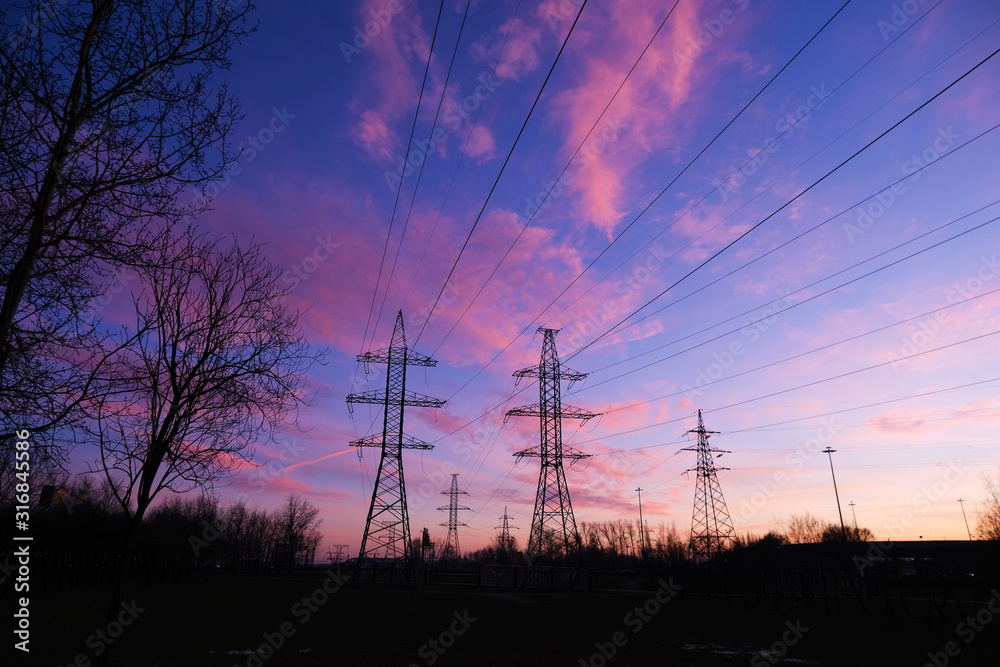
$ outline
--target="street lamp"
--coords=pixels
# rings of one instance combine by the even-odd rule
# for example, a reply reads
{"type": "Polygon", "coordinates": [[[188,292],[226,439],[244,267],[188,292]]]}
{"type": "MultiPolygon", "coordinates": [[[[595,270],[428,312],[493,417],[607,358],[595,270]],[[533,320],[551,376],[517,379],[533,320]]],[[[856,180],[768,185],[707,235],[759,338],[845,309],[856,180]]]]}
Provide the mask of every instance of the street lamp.
{"type": "Polygon", "coordinates": [[[961,505],[962,511],[970,541],[973,541],[973,538],[969,526],[964,508],[964,499],[959,498],[958,501],[961,505]]]}
{"type": "Polygon", "coordinates": [[[840,519],[840,523],[842,528],[842,532],[845,542],[847,541],[847,537],[846,528],[844,524],[839,498],[839,494],[837,490],[835,475],[832,460],[832,454],[836,451],[829,447],[825,448],[822,453],[827,453],[830,461],[831,473],[833,481],[838,508],[838,512],[840,519]]]}
{"type": "Polygon", "coordinates": [[[639,510],[640,518],[640,552],[644,558],[645,550],[645,539],[644,526],[642,517],[641,500],[641,487],[637,487],[638,497],[639,510]]]}

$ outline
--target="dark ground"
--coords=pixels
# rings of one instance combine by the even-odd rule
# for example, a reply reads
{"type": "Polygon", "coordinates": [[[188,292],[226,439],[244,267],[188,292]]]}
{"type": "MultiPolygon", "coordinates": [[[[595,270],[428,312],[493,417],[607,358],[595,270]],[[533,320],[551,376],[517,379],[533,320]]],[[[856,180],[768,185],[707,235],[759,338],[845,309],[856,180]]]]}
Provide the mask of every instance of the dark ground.
{"type": "MultiPolygon", "coordinates": [[[[927,619],[928,602],[914,598],[888,618],[880,600],[868,600],[865,614],[854,600],[844,598],[810,609],[800,599],[764,600],[691,595],[689,588],[659,609],[650,601],[648,621],[629,612],[650,600],[658,584],[638,576],[604,577],[597,585],[637,589],[571,592],[494,589],[455,584],[423,584],[415,588],[344,585],[323,603],[323,594],[316,593],[314,612],[300,602],[320,589],[321,575],[283,577],[218,577],[160,586],[136,585],[125,598],[135,601],[137,616],[113,643],[113,665],[322,666],[429,665],[511,666],[606,665],[922,665],[931,664],[928,652],[939,654],[937,665],[1000,665],[1000,613],[968,642],[972,628],[956,629],[962,618],[958,603],[948,603],[945,619],[927,619]],[[262,647],[265,634],[277,637],[283,624],[289,636],[272,656],[226,653],[262,647]],[[762,653],[784,637],[795,640],[782,658],[762,653]],[[449,645],[451,626],[464,632],[441,654],[427,644],[433,638],[449,645]],[[594,644],[603,644],[609,652],[616,632],[620,632],[614,658],[605,661],[594,644]],[[948,641],[959,651],[954,658],[944,653],[948,641]],[[467,629],[455,619],[466,615],[467,629]],[[798,626],[800,638],[788,628],[798,626]]],[[[94,634],[101,627],[109,591],[93,586],[31,592],[32,636],[30,655],[18,654],[13,664],[48,665],[92,664],[101,642],[94,634]]],[[[976,602],[963,605],[965,615],[984,609],[989,592],[980,593],[976,602]]]]}

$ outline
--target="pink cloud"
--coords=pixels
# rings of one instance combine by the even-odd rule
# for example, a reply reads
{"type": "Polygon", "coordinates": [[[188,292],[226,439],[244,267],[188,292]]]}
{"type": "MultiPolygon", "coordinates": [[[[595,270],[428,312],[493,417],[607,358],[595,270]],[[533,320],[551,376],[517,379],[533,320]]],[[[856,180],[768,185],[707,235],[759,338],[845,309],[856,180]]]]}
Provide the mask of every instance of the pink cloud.
{"type": "MultiPolygon", "coordinates": [[[[711,93],[724,68],[735,66],[728,40],[717,39],[705,48],[696,42],[704,27],[697,3],[680,3],[639,63],[592,135],[572,171],[569,189],[579,195],[578,214],[611,237],[622,219],[626,203],[632,203],[634,187],[628,187],[630,173],[644,156],[655,159],[683,155],[692,138],[684,124],[716,107],[711,93]]],[[[616,6],[614,11],[592,8],[574,33],[577,83],[560,94],[553,115],[553,123],[565,129],[564,155],[572,155],[618,87],[663,18],[665,10],[662,5],[636,1],[626,7],[616,6]]],[[[738,31],[738,26],[730,25],[727,30],[738,31]]]]}
{"type": "Polygon", "coordinates": [[[475,158],[481,158],[477,161],[481,163],[491,159],[495,156],[496,145],[492,133],[487,129],[481,125],[476,125],[472,130],[465,148],[466,155],[475,158]]]}
{"type": "Polygon", "coordinates": [[[391,162],[393,158],[392,148],[397,140],[383,118],[378,112],[371,108],[362,112],[360,120],[355,124],[354,133],[354,140],[371,155],[391,162]]]}
{"type": "Polygon", "coordinates": [[[472,45],[469,52],[472,60],[492,68],[503,45],[503,54],[496,68],[496,78],[518,80],[535,69],[541,64],[537,49],[541,40],[542,30],[538,24],[525,22],[520,19],[513,19],[513,23],[506,21],[491,32],[485,35],[472,45]],[[509,36],[504,47],[504,40],[509,28],[509,36]]]}

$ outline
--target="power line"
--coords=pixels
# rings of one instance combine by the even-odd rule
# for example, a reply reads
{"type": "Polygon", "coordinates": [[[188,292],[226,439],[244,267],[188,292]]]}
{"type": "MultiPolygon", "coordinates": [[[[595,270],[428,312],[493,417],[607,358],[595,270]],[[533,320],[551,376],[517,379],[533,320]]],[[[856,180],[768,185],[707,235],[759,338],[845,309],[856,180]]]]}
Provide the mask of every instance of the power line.
{"type": "MultiPolygon", "coordinates": [[[[881,189],[846,207],[813,226],[783,242],[753,259],[737,267],[639,319],[636,323],[643,321],[676,305],[743,270],[819,229],[875,197],[888,191],[919,173],[978,140],[1000,127],[998,123],[935,159],[924,164],[910,174],[905,175],[881,189]]],[[[789,296],[826,280],[906,245],[995,204],[1000,200],[996,200],[990,204],[959,218],[895,246],[847,269],[835,273],[787,295],[789,296]]],[[[741,314],[701,330],[703,332],[749,313],[756,309],[752,309],[741,314]]],[[[654,350],[645,351],[635,356],[643,356],[661,348],[654,348],[654,350]]],[[[598,369],[594,372],[626,362],[622,361],[598,369]]],[[[580,321],[578,317],[574,322],[580,321]]]]}
{"type": "MultiPolygon", "coordinates": [[[[467,149],[473,133],[478,124],[479,116],[486,102],[485,97],[477,107],[469,131],[466,136],[463,146],[440,207],[439,208],[430,234],[429,234],[409,287],[403,301],[404,305],[408,300],[410,292],[417,281],[428,248],[435,234],[444,209],[449,199],[458,173],[466,154],[467,149]]],[[[489,81],[494,81],[497,69],[504,53],[522,1],[518,0],[512,17],[505,33],[504,39],[490,74],[489,81]]]]}
{"type": "Polygon", "coordinates": [[[885,130],[821,177],[816,180],[774,211],[735,238],[657,295],[651,299],[596,338],[569,355],[567,361],[612,333],[638,313],[733,246],[756,230],[766,222],[804,195],[889,133],[960,82],[1000,52],[998,48],[938,92],[922,103],[901,119],[885,130]]]}
{"type": "MultiPolygon", "coordinates": [[[[388,231],[386,237],[369,311],[362,343],[362,349],[368,344],[368,333],[371,326],[372,317],[391,236],[404,178],[402,173],[397,187],[388,231]]],[[[441,1],[431,44],[428,55],[420,91],[404,158],[404,167],[408,160],[414,137],[418,118],[429,71],[437,34],[443,10],[444,0],[441,1]]],[[[372,335],[373,341],[377,328],[377,320],[372,335]]],[[[353,380],[351,389],[353,393],[354,387],[353,380]]]]}
{"type": "MultiPolygon", "coordinates": [[[[794,304],[790,304],[783,312],[786,312],[796,307],[804,305],[829,294],[842,288],[881,272],[920,255],[964,236],[992,224],[1000,219],[1000,215],[971,228],[963,231],[953,236],[938,242],[911,254],[896,260],[890,263],[823,291],[794,304]]],[[[597,383],[581,389],[579,393],[621,378],[667,360],[678,356],[684,353],[720,339],[742,329],[767,319],[766,316],[752,321],[736,329],[731,330],[695,345],[639,367],[625,372],[597,383]]],[[[889,325],[839,342],[844,342],[900,324],[915,318],[909,318],[889,325]]],[[[795,294],[819,283],[824,282],[834,276],[827,276],[827,277],[815,282],[788,295],[795,294]]],[[[836,343],[788,358],[787,360],[793,359],[840,343],[836,343]]],[[[946,309],[965,301],[961,301],[929,312],[931,313],[946,309]]],[[[876,257],[886,254],[895,250],[905,244],[900,245],[876,255],[876,257]]],[[[980,209],[947,224],[952,224],[956,221],[983,210],[980,209]]],[[[837,275],[856,267],[858,264],[838,272],[832,275],[837,275]]],[[[776,362],[767,366],[774,365],[782,362],[776,362]]],[[[978,298],[986,294],[973,297],[978,298]]],[[[871,260],[865,260],[865,263],[871,260]]],[[[991,206],[998,202],[994,202],[991,206]]],[[[741,375],[747,372],[738,374],[741,375]]],[[[706,383],[706,385],[713,383],[706,383]]],[[[766,368],[766,366],[760,368],[766,368]]]]}
{"type": "MultiPolygon", "coordinates": [[[[850,412],[928,396],[975,387],[994,382],[1000,381],[1000,377],[988,379],[959,385],[943,389],[933,390],[875,402],[849,408],[810,415],[811,416],[790,419],[763,425],[758,427],[730,431],[726,433],[735,433],[777,426],[850,412]]],[[[685,417],[666,420],[584,441],[577,444],[584,444],[588,443],[638,432],[652,428],[682,421],[685,417]]],[[[713,413],[734,407],[740,404],[734,404],[708,409],[703,409],[703,413],[713,413]]]]}
{"type": "MultiPolygon", "coordinates": [[[[533,323],[538,321],[544,313],[549,308],[579,280],[593,265],[597,261],[608,251],[615,242],[621,238],[623,234],[637,222],[640,217],[646,213],[659,199],[687,170],[696,161],[746,110],[754,101],[758,99],[780,74],[801,54],[804,49],[808,47],[839,13],[849,4],[849,0],[837,10],[837,11],[792,57],[743,107],[723,128],[719,130],[716,134],[688,163],[660,192],[657,196],[653,198],[627,226],[612,240],[610,244],[575,277],[556,297],[535,316],[531,321],[517,336],[522,335],[531,327],[533,323]]],[[[638,59],[604,109],[587,136],[589,137],[594,128],[599,123],[600,119],[636,67],[639,61],[638,59]]],[[[502,263],[527,227],[527,223],[519,233],[514,242],[501,259],[500,262],[487,280],[487,284],[502,263]]],[[[466,382],[465,386],[472,381],[484,370],[498,358],[514,341],[513,340],[507,346],[466,382]]],[[[672,7],[649,42],[646,47],[640,55],[639,59],[645,54],[652,42],[660,31],[674,9],[672,7]]],[[[456,323],[448,333],[445,338],[446,339],[469,310],[467,307],[456,323]]],[[[547,199],[555,183],[546,192],[543,202],[547,199]]],[[[574,158],[583,145],[583,141],[574,154],[574,158]]],[[[528,225],[537,213],[537,209],[528,222],[528,225]]],[[[568,168],[569,162],[559,176],[568,168]]],[[[485,283],[479,292],[485,287],[485,283]]],[[[573,158],[571,156],[570,164],[573,158]]],[[[480,295],[477,293],[476,298],[480,295]]]]}
{"type": "MultiPolygon", "coordinates": [[[[840,271],[834,273],[790,293],[794,294],[826,281],[835,276],[867,263],[875,259],[934,232],[944,228],[974,214],[982,211],[1000,202],[1000,200],[996,200],[990,204],[982,207],[965,215],[955,219],[923,234],[895,246],[885,251],[879,253],[869,258],[840,271]]],[[[888,268],[908,259],[919,255],[939,245],[945,240],[910,255],[895,261],[880,268],[851,280],[800,302],[790,305],[789,309],[802,305],[831,292],[888,268]]],[[[529,386],[525,386],[518,390],[510,397],[454,430],[435,440],[435,443],[439,442],[444,439],[450,437],[471,425],[500,408],[504,406],[516,395],[526,390],[529,386]]],[[[742,313],[722,321],[722,322],[700,330],[692,334],[687,335],[672,342],[650,350],[650,352],[663,348],[709,330],[727,322],[759,310],[760,306],[758,306],[742,313]]],[[[662,361],[692,350],[705,344],[712,342],[741,329],[747,324],[740,327],[693,346],[660,360],[662,361]]],[[[607,413],[623,410],[649,402],[648,400],[643,402],[634,404],[630,406],[624,406],[621,408],[614,408],[604,411],[607,413]]],[[[979,228],[988,223],[984,223],[971,230],[967,230],[956,236],[946,240],[951,240],[968,232],[979,228]]],[[[591,389],[598,385],[587,385],[579,390],[577,393],[591,389]]],[[[612,367],[623,362],[617,362],[598,369],[598,371],[612,367]]],[[[904,320],[888,326],[894,326],[905,322],[909,320],[904,320]]],[[[930,314],[945,309],[940,308],[927,313],[930,314]]],[[[658,398],[665,398],[677,394],[669,394],[658,398]]],[[[611,379],[616,379],[628,374],[626,373],[611,379]]],[[[458,392],[455,392],[449,399],[453,398],[458,392]]],[[[984,294],[972,298],[978,298],[982,296],[987,296],[984,294]]],[[[988,222],[992,222],[1000,218],[995,218],[988,222]]],[[[648,353],[641,353],[638,357],[648,353]]],[[[756,321],[752,321],[748,324],[752,324],[756,321]]],[[[648,365],[641,367],[643,368],[649,367],[648,365]]],[[[604,380],[599,384],[604,384],[604,380]]],[[[660,399],[650,399],[654,401],[660,399]]],[[[859,337],[866,334],[860,334],[859,337]]]]}
{"type": "MultiPolygon", "coordinates": [[[[596,119],[576,149],[546,192],[542,200],[526,222],[519,231],[516,237],[457,320],[435,349],[435,353],[451,335],[485,289],[522,236],[544,205],[556,184],[560,182],[568,168],[573,162],[616,98],[672,14],[680,0],[675,0],[674,4],[667,13],[646,45],[596,119]]],[[[514,340],[524,334],[538,318],[537,317],[518,334],[514,340]]]]}
{"type": "Polygon", "coordinates": [[[418,342],[423,332],[430,320],[474,232],[489,202],[532,115],[573,32],[586,5],[587,0],[583,0],[575,18],[550,68],[506,157],[460,250],[431,308],[429,313],[414,342],[418,342]]]}
{"type": "MultiPolygon", "coordinates": [[[[463,16],[455,46],[442,89],[432,125],[427,141],[426,153],[421,163],[416,182],[406,215],[400,239],[386,285],[376,322],[380,320],[390,289],[395,270],[408,228],[408,224],[419,189],[425,167],[429,161],[431,151],[434,144],[434,135],[456,58],[472,0],[468,0],[463,16]]],[[[400,181],[402,182],[403,173],[400,173],[400,181]]],[[[404,173],[406,164],[404,161],[404,173]]]]}

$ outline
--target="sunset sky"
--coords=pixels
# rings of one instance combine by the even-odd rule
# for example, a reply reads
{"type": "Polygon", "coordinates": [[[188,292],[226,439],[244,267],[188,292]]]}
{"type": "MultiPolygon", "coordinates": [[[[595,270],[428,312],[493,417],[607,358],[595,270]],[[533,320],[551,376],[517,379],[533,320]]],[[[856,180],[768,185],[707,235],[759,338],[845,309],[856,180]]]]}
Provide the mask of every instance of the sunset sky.
{"type": "Polygon", "coordinates": [[[410,368],[406,388],[448,401],[444,409],[407,409],[406,432],[434,445],[433,451],[406,451],[404,461],[412,533],[427,527],[442,544],[451,472],[466,492],[462,550],[484,547],[507,508],[522,548],[528,540],[539,462],[510,454],[538,443],[538,421],[524,417],[502,422],[505,410],[538,401],[538,385],[511,375],[540,359],[542,327],[562,329],[555,340],[563,362],[590,377],[563,392],[563,402],[603,414],[586,424],[564,422],[565,443],[594,457],[566,469],[577,522],[638,517],[637,486],[647,523],[690,527],[695,480],[690,436],[699,408],[723,455],[719,478],[737,532],[765,533],[778,520],[806,512],[838,521],[826,447],[831,446],[845,521],[870,528],[879,539],[968,539],[958,499],[963,497],[972,529],[985,495],[983,476],[1000,474],[1000,360],[1000,130],[1000,5],[991,0],[760,2],[756,0],[588,2],[569,36],[580,0],[472,2],[453,1],[439,2],[400,0],[341,2],[259,0],[259,30],[236,48],[227,78],[246,113],[234,140],[247,142],[238,173],[213,188],[213,210],[196,218],[198,228],[266,243],[270,259],[282,267],[310,342],[330,349],[329,364],[312,368],[308,386],[313,403],[276,442],[257,447],[256,463],[220,489],[223,503],[245,493],[258,506],[272,508],[290,493],[300,493],[321,509],[324,547],[346,543],[357,556],[378,463],[377,449],[358,452],[348,442],[381,431],[380,411],[345,403],[348,393],[383,388],[385,366],[359,367],[356,354],[388,346],[397,311],[402,310],[410,347],[439,361],[437,368],[410,368]]]}

